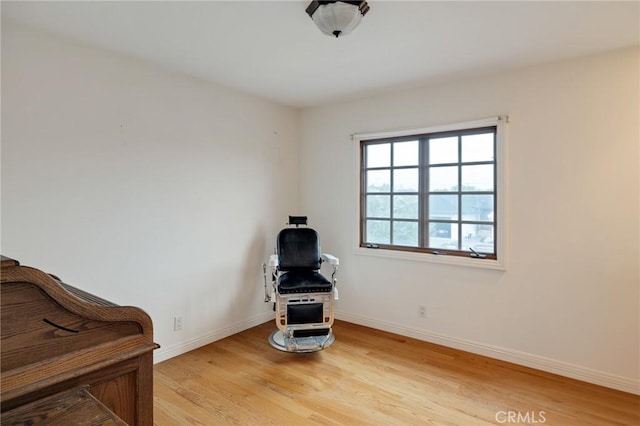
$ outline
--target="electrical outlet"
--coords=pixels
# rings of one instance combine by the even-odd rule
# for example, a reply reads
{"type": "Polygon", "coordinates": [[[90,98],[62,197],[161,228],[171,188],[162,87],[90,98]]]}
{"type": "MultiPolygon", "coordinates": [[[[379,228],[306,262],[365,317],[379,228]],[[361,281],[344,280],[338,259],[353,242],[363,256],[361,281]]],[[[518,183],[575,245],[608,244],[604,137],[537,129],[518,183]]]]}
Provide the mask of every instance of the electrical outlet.
{"type": "Polygon", "coordinates": [[[425,318],[426,316],[426,307],[423,305],[421,305],[420,304],[418,313],[420,318],[425,318]]]}
{"type": "Polygon", "coordinates": [[[181,316],[177,316],[175,317],[174,318],[174,331],[177,331],[182,330],[182,318],[181,316]]]}

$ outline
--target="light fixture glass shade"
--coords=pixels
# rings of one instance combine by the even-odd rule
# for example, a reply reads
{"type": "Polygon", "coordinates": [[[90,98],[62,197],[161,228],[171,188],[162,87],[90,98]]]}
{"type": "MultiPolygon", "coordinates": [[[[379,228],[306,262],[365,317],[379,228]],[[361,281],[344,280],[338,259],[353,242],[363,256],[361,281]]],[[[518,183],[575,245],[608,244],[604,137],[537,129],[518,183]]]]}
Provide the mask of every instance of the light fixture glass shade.
{"type": "Polygon", "coordinates": [[[334,3],[320,5],[313,14],[312,19],[317,26],[324,34],[337,37],[343,35],[347,35],[358,26],[362,19],[362,14],[358,6],[338,1],[334,3]]]}

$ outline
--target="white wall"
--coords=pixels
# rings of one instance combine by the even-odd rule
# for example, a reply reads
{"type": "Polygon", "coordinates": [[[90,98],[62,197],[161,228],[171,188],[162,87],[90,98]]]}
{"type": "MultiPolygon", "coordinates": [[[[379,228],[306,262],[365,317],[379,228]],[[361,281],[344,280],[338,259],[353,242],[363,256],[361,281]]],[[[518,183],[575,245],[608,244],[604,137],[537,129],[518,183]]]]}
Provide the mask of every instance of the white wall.
{"type": "Polygon", "coordinates": [[[275,234],[288,214],[297,212],[297,182],[290,177],[298,175],[298,112],[236,91],[171,73],[135,60],[2,22],[2,253],[61,277],[65,281],[120,304],[140,306],[153,317],[156,341],[162,345],[155,359],[163,359],[269,319],[273,316],[269,305],[262,303],[262,263],[271,251],[275,234]],[[173,315],[183,315],[183,331],[173,332],[173,315]]]}
{"type": "Polygon", "coordinates": [[[301,162],[307,169],[301,173],[301,210],[310,213],[323,239],[323,248],[341,257],[339,317],[356,322],[540,368],[634,392],[640,392],[639,153],[639,50],[633,49],[402,92],[359,101],[306,110],[301,116],[301,162]],[[365,256],[354,254],[353,228],[356,199],[351,133],[411,129],[485,118],[509,113],[507,149],[508,270],[495,271],[365,256]],[[426,305],[426,319],[418,318],[418,305],[426,305]]]}

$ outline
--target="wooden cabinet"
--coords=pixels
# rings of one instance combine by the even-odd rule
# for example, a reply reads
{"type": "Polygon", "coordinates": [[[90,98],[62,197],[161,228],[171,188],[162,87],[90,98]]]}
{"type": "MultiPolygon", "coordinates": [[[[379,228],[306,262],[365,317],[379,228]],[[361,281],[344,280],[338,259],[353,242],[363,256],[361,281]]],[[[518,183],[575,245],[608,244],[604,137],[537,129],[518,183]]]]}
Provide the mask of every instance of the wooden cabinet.
{"type": "Polygon", "coordinates": [[[63,283],[55,277],[34,268],[20,266],[17,261],[2,257],[0,301],[1,305],[0,411],[5,412],[75,388],[85,387],[92,396],[128,425],[153,425],[153,350],[158,347],[153,341],[153,329],[150,317],[139,308],[118,306],[95,296],[63,283]]]}

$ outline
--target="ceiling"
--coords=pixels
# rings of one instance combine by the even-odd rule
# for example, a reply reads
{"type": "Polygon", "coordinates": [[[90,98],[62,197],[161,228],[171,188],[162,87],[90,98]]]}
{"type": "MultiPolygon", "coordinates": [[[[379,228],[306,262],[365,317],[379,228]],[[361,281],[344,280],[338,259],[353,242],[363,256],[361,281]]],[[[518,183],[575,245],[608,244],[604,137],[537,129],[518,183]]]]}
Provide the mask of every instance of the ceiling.
{"type": "Polygon", "coordinates": [[[1,1],[2,21],[11,20],[144,60],[166,69],[208,80],[293,107],[310,107],[380,94],[389,91],[442,82],[640,44],[640,1],[486,2],[378,1],[368,1],[371,9],[351,35],[337,39],[322,35],[305,12],[308,1],[162,1],[114,2],[21,2],[1,1]]]}

